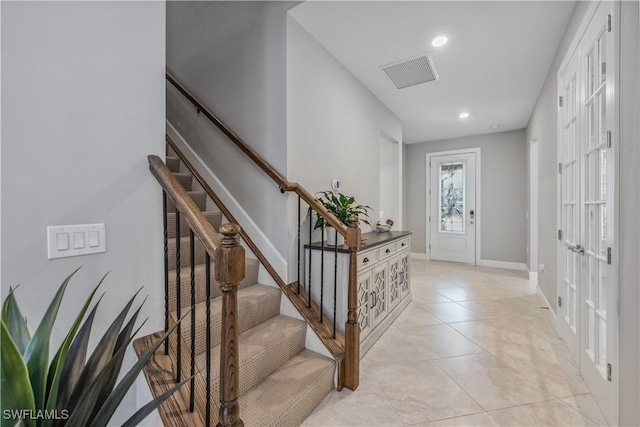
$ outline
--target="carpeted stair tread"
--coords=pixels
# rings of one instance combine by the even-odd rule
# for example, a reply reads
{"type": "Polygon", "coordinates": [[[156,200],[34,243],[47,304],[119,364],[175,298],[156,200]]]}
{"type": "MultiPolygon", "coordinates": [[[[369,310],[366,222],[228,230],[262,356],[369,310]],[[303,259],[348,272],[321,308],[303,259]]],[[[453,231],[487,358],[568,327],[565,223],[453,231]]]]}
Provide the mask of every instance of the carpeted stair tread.
{"type": "MultiPolygon", "coordinates": [[[[206,211],[206,207],[207,195],[204,191],[187,191],[187,193],[193,200],[201,211],[206,211]]],[[[167,196],[167,213],[175,213],[176,207],[173,201],[170,196],[167,196]]]]}
{"type": "Polygon", "coordinates": [[[188,191],[192,190],[192,176],[190,173],[186,172],[183,173],[179,172],[172,172],[173,177],[177,179],[184,189],[188,191]]]}
{"type": "MultiPolygon", "coordinates": [[[[190,252],[190,240],[189,236],[180,238],[180,268],[186,267],[190,266],[191,253],[190,252]]],[[[177,265],[176,250],[176,238],[168,239],[167,249],[168,253],[168,260],[169,270],[175,270],[177,265]]],[[[194,259],[195,264],[204,264],[206,252],[203,246],[197,237],[194,242],[194,259]]]]}
{"type": "MultiPolygon", "coordinates": [[[[214,230],[218,231],[220,227],[222,220],[222,213],[215,211],[202,211],[203,215],[207,218],[208,222],[213,226],[214,230]]],[[[175,212],[169,212],[167,215],[167,229],[169,238],[175,238],[176,234],[176,223],[175,219],[176,215],[175,212]]],[[[181,214],[180,221],[180,233],[181,237],[188,237],[190,228],[189,227],[184,216],[181,214]]]]}
{"type": "MultiPolygon", "coordinates": [[[[194,266],[194,276],[196,303],[204,302],[206,295],[206,264],[200,264],[194,266]]],[[[191,274],[190,265],[180,269],[181,293],[181,305],[188,308],[191,304],[191,274]]],[[[245,278],[239,283],[239,288],[244,288],[256,284],[258,280],[259,264],[257,260],[247,258],[245,261],[245,278]]],[[[174,311],[176,307],[176,294],[175,290],[176,276],[176,271],[172,269],[169,273],[169,307],[174,311]]],[[[214,298],[221,295],[220,284],[215,281],[215,262],[210,263],[211,275],[211,297],[214,298]]]]}
{"type": "MultiPolygon", "coordinates": [[[[274,372],[297,354],[304,349],[307,323],[284,315],[277,315],[239,335],[239,394],[243,394],[274,372]]],[[[218,367],[220,362],[220,344],[211,348],[211,366],[218,367]]],[[[211,383],[212,400],[217,402],[219,398],[219,376],[214,376],[211,383]]],[[[199,371],[206,368],[206,351],[196,356],[196,365],[199,371]]]]}
{"type": "Polygon", "coordinates": [[[335,361],[308,350],[304,349],[263,381],[239,397],[240,416],[246,427],[263,426],[297,426],[301,424],[333,388],[335,361]]]}
{"type": "Polygon", "coordinates": [[[180,161],[179,157],[171,156],[167,155],[165,159],[165,162],[168,168],[173,172],[179,172],[180,170],[180,161]]]}
{"type": "MultiPolygon", "coordinates": [[[[238,303],[237,314],[238,332],[239,334],[279,314],[280,306],[281,292],[279,288],[257,284],[238,290],[237,295],[238,303]]],[[[206,300],[195,305],[196,327],[195,351],[198,355],[206,350],[206,300]]],[[[211,299],[211,330],[212,346],[220,344],[220,334],[222,306],[222,297],[211,299]]],[[[182,338],[186,348],[190,348],[190,339],[191,323],[189,317],[181,325],[182,338]]],[[[176,312],[172,311],[173,322],[177,318],[176,312]]]]}

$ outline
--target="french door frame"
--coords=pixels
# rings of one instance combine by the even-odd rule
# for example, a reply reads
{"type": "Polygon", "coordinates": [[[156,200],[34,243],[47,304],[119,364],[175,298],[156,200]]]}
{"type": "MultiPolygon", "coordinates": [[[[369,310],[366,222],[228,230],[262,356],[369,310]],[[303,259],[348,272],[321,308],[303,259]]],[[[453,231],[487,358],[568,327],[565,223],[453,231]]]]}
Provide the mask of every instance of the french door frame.
{"type": "Polygon", "coordinates": [[[429,220],[431,205],[431,196],[430,192],[431,186],[431,166],[432,157],[470,153],[475,153],[475,187],[476,191],[475,200],[475,259],[474,264],[479,265],[481,258],[481,222],[482,218],[481,199],[481,150],[479,146],[474,148],[431,152],[426,154],[426,184],[425,193],[426,205],[425,230],[426,259],[431,260],[430,239],[431,229],[429,220]]]}
{"type": "MultiPolygon", "coordinates": [[[[620,196],[619,192],[620,174],[619,168],[620,160],[619,140],[620,128],[619,118],[620,114],[619,94],[620,34],[620,0],[612,1],[611,20],[612,29],[610,36],[613,41],[611,80],[607,83],[611,88],[611,102],[606,104],[613,117],[611,121],[611,138],[613,181],[611,191],[607,194],[611,201],[613,213],[609,218],[612,224],[611,230],[613,234],[611,266],[612,290],[615,308],[612,316],[607,318],[607,322],[613,322],[613,336],[607,338],[612,347],[612,356],[611,360],[612,368],[611,376],[612,388],[612,420],[608,420],[611,425],[619,425],[619,403],[620,365],[619,348],[620,326],[619,299],[620,277],[619,259],[620,229],[619,225],[620,207],[620,196]]],[[[560,93],[560,74],[567,66],[574,52],[582,53],[578,49],[588,27],[601,3],[608,3],[607,0],[602,0],[590,4],[558,70],[558,86],[557,93],[560,93]]],[[[561,197],[562,175],[557,173],[557,230],[562,230],[561,217],[561,197]]],[[[579,291],[579,309],[578,320],[582,323],[582,313],[584,301],[584,293],[579,291]]],[[[563,135],[560,123],[558,123],[557,130],[558,146],[560,150],[563,135]]],[[[579,360],[574,361],[580,366],[581,358],[586,357],[582,352],[583,344],[579,341],[579,360]]],[[[565,279],[560,276],[559,264],[557,270],[556,284],[565,279]]],[[[555,326],[557,332],[561,316],[557,316],[555,326]]],[[[584,339],[584,334],[581,330],[578,335],[578,340],[584,339]]],[[[558,106],[557,118],[561,118],[560,107],[558,106]]],[[[580,59],[579,69],[582,74],[582,64],[580,59]]],[[[580,214],[580,221],[584,221],[584,217],[580,214]]],[[[562,157],[558,151],[558,161],[562,157]]],[[[580,224],[581,234],[584,226],[580,224]]],[[[580,150],[579,157],[584,156],[580,150]]],[[[580,84],[585,83],[581,80],[580,84]]]]}

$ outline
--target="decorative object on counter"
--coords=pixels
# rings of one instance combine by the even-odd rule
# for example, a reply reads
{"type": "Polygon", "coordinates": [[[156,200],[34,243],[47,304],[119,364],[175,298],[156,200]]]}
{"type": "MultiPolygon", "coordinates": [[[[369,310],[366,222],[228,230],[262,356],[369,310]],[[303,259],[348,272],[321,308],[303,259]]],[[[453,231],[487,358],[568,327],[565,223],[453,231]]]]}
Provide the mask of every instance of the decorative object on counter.
{"type": "MultiPolygon", "coordinates": [[[[365,205],[355,205],[355,197],[347,196],[341,193],[335,193],[328,191],[322,191],[315,194],[320,195],[317,199],[323,206],[340,220],[344,225],[349,225],[349,218],[354,215],[361,221],[370,226],[370,217],[368,212],[372,207],[365,205]]],[[[323,218],[318,215],[315,220],[314,230],[322,227],[326,225],[327,228],[326,233],[327,244],[334,245],[337,236],[337,244],[341,246],[344,242],[343,236],[337,233],[333,228],[326,224],[323,218]]]]}
{"type": "Polygon", "coordinates": [[[386,232],[390,231],[394,223],[394,221],[390,219],[385,220],[387,221],[379,220],[377,221],[375,225],[377,231],[380,232],[386,232]]]}

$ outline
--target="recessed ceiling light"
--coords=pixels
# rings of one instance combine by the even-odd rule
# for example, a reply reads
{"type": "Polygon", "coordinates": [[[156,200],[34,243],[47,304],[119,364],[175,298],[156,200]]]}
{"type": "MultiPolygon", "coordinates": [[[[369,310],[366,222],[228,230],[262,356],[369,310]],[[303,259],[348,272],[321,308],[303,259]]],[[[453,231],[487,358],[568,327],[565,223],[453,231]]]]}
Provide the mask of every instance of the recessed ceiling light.
{"type": "Polygon", "coordinates": [[[436,36],[431,40],[431,45],[435,47],[439,47],[443,46],[447,43],[449,38],[447,34],[441,34],[436,36]]]}
{"type": "Polygon", "coordinates": [[[492,129],[496,129],[500,127],[500,124],[494,124],[496,125],[491,125],[490,128],[492,129]]]}
{"type": "Polygon", "coordinates": [[[459,113],[459,118],[463,118],[461,119],[467,118],[469,117],[469,113],[464,112],[460,114],[459,113]]]}

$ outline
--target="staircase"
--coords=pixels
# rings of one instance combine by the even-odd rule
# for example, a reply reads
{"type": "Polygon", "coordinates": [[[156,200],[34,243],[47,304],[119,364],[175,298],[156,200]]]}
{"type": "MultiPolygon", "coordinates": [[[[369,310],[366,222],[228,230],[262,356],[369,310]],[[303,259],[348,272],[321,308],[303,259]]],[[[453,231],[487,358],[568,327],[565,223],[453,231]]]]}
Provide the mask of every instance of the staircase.
{"type": "MultiPolygon", "coordinates": [[[[334,387],[335,361],[305,348],[307,326],[306,322],[280,314],[282,292],[279,288],[258,283],[259,262],[248,255],[245,262],[245,278],[238,284],[237,301],[237,313],[239,360],[238,371],[239,383],[238,398],[240,417],[246,426],[299,426],[313,410],[334,387]]],[[[179,228],[180,286],[176,286],[177,280],[176,252],[178,252],[175,204],[167,196],[168,267],[169,271],[168,302],[170,309],[170,325],[178,319],[177,304],[179,291],[182,315],[187,312],[191,304],[191,276],[190,229],[183,217],[179,228]]],[[[194,250],[195,312],[195,362],[197,375],[202,376],[195,383],[195,411],[200,412],[198,419],[205,419],[205,407],[202,397],[206,394],[204,377],[206,364],[206,250],[196,239],[194,250]]],[[[219,378],[222,304],[220,285],[214,281],[214,266],[211,262],[211,367],[211,423],[218,423],[220,385],[219,378]]],[[[211,204],[204,190],[199,189],[190,173],[181,171],[181,159],[167,146],[166,164],[214,229],[219,230],[224,216],[215,209],[208,208],[211,204]]],[[[191,353],[191,323],[188,315],[181,324],[182,355],[177,355],[176,340],[169,346],[174,360],[182,359],[183,378],[189,378],[190,360],[186,355],[191,353]]],[[[168,417],[176,417],[176,411],[161,411],[165,425],[192,425],[192,421],[182,423],[168,417]]]]}

